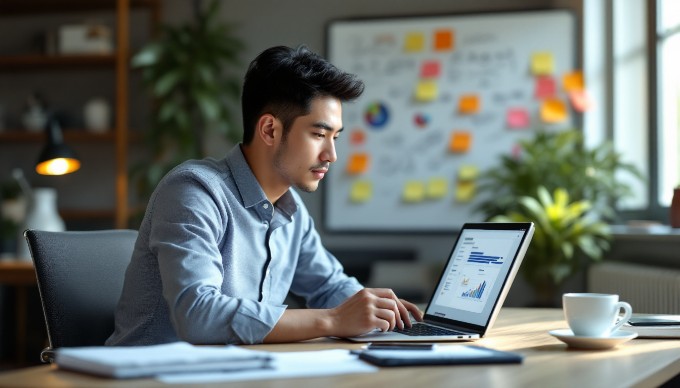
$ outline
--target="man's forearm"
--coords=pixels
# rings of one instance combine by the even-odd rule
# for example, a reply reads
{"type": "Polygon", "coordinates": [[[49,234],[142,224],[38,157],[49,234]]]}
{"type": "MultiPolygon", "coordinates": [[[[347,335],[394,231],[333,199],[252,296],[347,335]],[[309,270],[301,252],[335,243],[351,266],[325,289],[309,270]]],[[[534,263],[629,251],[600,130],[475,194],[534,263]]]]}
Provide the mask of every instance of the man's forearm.
{"type": "Polygon", "coordinates": [[[331,310],[321,309],[287,309],[269,334],[265,337],[263,342],[268,343],[294,342],[332,335],[331,310]]]}

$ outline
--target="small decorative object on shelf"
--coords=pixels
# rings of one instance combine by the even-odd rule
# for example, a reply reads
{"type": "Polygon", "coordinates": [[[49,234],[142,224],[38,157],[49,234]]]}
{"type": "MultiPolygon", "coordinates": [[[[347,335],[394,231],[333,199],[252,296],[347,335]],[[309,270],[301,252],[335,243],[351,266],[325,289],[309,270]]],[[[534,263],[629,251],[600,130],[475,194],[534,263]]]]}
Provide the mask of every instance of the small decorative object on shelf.
{"type": "Polygon", "coordinates": [[[83,109],[83,117],[86,129],[91,132],[98,133],[106,132],[110,127],[110,123],[111,111],[110,106],[106,100],[102,98],[93,98],[86,103],[83,109]]]}
{"type": "Polygon", "coordinates": [[[39,132],[44,131],[48,118],[48,116],[45,102],[38,93],[32,93],[26,98],[25,106],[22,118],[22,123],[25,129],[31,132],[39,132]]]}
{"type": "Polygon", "coordinates": [[[670,208],[670,226],[673,228],[680,228],[680,185],[674,189],[674,192],[670,208]]]}

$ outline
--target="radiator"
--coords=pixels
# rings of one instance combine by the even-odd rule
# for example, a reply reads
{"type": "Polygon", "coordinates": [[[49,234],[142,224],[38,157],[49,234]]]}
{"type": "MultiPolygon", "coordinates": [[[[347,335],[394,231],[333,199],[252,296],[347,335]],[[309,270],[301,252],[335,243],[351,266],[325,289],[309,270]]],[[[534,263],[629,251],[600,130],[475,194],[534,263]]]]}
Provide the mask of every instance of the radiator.
{"type": "Polygon", "coordinates": [[[640,265],[627,263],[606,262],[590,266],[588,273],[587,286],[589,292],[604,293],[614,293],[620,295],[620,300],[629,302],[636,313],[680,314],[680,269],[665,268],[640,265]]]}

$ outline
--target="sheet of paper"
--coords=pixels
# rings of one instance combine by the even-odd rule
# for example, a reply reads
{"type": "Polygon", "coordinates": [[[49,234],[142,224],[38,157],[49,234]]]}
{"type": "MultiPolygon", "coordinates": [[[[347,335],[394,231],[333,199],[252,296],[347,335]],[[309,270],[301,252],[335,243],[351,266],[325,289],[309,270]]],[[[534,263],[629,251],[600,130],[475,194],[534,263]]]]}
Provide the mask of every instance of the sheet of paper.
{"type": "Polygon", "coordinates": [[[351,355],[347,349],[332,349],[320,351],[269,353],[272,358],[273,369],[263,370],[219,373],[173,374],[161,375],[156,378],[165,384],[193,384],[255,380],[325,376],[360,373],[370,373],[377,372],[378,368],[358,359],[356,355],[351,355]]]}

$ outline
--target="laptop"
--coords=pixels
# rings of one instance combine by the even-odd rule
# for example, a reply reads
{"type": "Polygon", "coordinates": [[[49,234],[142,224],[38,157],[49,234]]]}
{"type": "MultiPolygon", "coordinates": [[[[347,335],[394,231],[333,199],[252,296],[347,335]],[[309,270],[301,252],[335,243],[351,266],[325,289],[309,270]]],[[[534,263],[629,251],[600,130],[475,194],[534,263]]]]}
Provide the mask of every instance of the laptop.
{"type": "Polygon", "coordinates": [[[468,223],[464,224],[454,244],[447,262],[425,310],[423,322],[414,322],[412,328],[383,332],[376,330],[359,336],[346,338],[356,342],[384,342],[389,341],[400,342],[423,341],[468,341],[482,338],[492,326],[512,284],[527,250],[534,232],[534,223],[468,223]]]}

